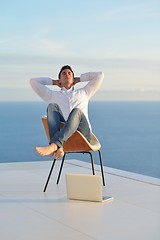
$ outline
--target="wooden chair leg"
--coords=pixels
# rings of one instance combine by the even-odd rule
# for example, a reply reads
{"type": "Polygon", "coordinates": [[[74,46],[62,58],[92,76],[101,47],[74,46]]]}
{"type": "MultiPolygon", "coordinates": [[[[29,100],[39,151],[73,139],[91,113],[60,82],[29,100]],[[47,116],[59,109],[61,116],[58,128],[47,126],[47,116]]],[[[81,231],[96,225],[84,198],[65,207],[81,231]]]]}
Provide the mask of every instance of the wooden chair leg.
{"type": "Polygon", "coordinates": [[[61,174],[64,162],[66,154],[67,153],[65,153],[62,159],[62,160],[59,173],[58,176],[56,184],[57,183],[58,185],[60,178],[61,174]]]}
{"type": "Polygon", "coordinates": [[[105,181],[103,168],[102,157],[101,152],[102,151],[98,150],[100,163],[101,171],[103,183],[103,186],[105,186],[105,181]]]}
{"type": "Polygon", "coordinates": [[[54,164],[55,166],[56,159],[54,159],[49,173],[45,186],[43,192],[45,192],[47,188],[49,181],[53,170],[54,164]]]}

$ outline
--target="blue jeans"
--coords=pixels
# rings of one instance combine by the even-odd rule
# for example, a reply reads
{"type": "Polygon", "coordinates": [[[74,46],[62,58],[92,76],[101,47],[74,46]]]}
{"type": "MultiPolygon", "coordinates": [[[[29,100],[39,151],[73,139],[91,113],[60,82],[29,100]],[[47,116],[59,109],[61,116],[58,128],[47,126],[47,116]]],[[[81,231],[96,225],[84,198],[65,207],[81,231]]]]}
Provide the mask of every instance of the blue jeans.
{"type": "Polygon", "coordinates": [[[85,116],[82,111],[78,108],[74,108],[70,113],[66,122],[63,116],[63,114],[59,106],[59,105],[51,103],[48,105],[47,112],[47,120],[49,129],[50,143],[55,143],[59,148],[63,147],[64,142],[67,141],[68,138],[73,135],[73,133],[77,130],[81,132],[87,139],[89,142],[90,140],[90,130],[88,122],[85,116]],[[60,122],[64,122],[65,123],[63,128],[61,130],[60,127],[60,122]]]}

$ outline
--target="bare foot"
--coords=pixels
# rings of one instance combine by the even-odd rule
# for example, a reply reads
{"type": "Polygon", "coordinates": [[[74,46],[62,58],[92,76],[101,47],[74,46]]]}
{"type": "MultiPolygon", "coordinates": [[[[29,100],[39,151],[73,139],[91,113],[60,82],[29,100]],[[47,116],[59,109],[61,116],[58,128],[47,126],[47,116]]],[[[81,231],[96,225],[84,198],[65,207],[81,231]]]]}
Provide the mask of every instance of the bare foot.
{"type": "Polygon", "coordinates": [[[57,151],[57,145],[53,143],[51,145],[44,147],[36,147],[35,149],[37,152],[38,153],[42,156],[52,156],[55,151],[57,151]]]}
{"type": "Polygon", "coordinates": [[[56,159],[60,158],[64,156],[64,152],[62,148],[60,148],[56,151],[55,158],[56,159]]]}

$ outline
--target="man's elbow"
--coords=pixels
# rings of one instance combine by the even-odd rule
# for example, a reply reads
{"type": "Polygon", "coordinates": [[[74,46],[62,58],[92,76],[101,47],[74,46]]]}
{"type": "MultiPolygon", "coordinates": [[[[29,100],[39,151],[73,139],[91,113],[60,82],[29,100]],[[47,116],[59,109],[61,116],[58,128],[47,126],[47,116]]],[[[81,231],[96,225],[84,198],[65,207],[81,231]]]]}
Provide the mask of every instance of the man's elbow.
{"type": "Polygon", "coordinates": [[[32,88],[36,85],[36,79],[35,78],[31,78],[30,81],[29,81],[32,88]]]}
{"type": "Polygon", "coordinates": [[[36,78],[30,78],[29,82],[30,82],[31,85],[35,83],[36,82],[36,78]]]}
{"type": "Polygon", "coordinates": [[[101,79],[102,82],[104,78],[104,73],[101,71],[102,72],[98,72],[98,78],[101,79]]]}

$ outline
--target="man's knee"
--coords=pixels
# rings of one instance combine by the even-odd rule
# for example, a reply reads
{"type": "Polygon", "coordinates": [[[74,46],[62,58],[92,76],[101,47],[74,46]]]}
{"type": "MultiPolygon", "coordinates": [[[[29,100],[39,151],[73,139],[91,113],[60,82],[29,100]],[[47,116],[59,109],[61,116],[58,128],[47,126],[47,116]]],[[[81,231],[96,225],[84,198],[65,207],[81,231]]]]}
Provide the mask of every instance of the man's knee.
{"type": "Polygon", "coordinates": [[[60,110],[59,109],[59,105],[55,103],[49,103],[48,107],[47,108],[47,112],[54,111],[60,110]]]}
{"type": "Polygon", "coordinates": [[[72,111],[72,113],[79,116],[82,115],[83,112],[82,111],[80,108],[74,108],[72,111]]]}

